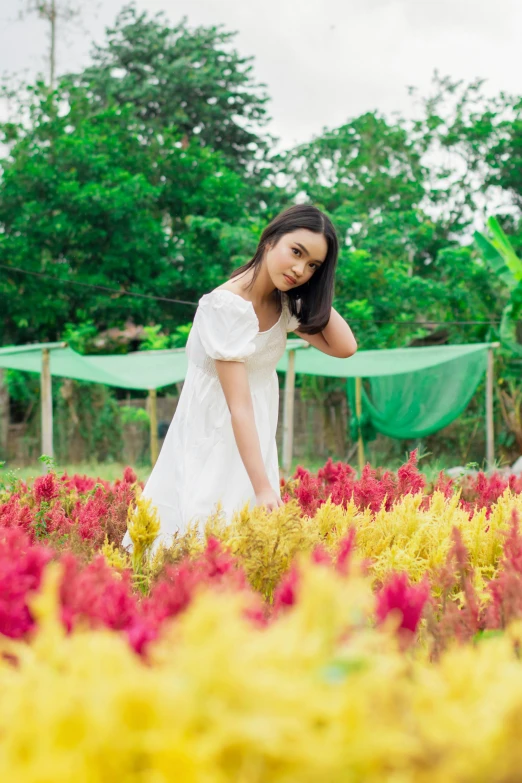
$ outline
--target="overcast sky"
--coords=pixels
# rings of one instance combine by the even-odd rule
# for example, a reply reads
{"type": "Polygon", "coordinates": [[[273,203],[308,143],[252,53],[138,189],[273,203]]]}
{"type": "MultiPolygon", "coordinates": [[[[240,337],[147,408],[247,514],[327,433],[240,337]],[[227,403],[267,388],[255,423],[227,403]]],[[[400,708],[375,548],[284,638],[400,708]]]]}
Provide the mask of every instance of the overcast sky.
{"type": "MultiPolygon", "coordinates": [[[[410,117],[414,111],[406,86],[415,85],[426,96],[435,69],[450,77],[469,81],[479,76],[487,80],[485,91],[492,94],[502,90],[522,94],[522,0],[391,0],[138,0],[137,7],[151,12],[164,11],[172,23],[186,15],[191,25],[221,24],[238,33],[234,44],[243,56],[253,55],[256,80],[264,82],[272,99],[269,110],[273,119],[269,129],[287,146],[309,139],[324,127],[334,127],[363,112],[376,109],[389,116],[394,110],[410,117]]],[[[47,70],[45,58],[48,47],[47,24],[33,15],[17,21],[17,13],[29,0],[0,0],[0,72],[31,77],[47,70]]],[[[111,25],[124,3],[119,0],[82,0],[69,0],[83,4],[82,31],[69,27],[58,45],[58,72],[75,70],[88,62],[91,41],[102,42],[105,27],[111,25]]]]}

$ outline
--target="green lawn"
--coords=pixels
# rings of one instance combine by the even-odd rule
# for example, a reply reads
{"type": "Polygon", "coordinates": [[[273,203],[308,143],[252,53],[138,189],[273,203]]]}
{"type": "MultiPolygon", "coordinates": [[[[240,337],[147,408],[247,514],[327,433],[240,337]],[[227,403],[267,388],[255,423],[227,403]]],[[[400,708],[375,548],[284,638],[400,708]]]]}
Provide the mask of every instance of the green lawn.
{"type": "MultiPolygon", "coordinates": [[[[94,477],[99,477],[105,480],[112,481],[122,477],[126,464],[120,463],[85,463],[81,464],[57,464],[56,468],[59,473],[66,471],[70,475],[77,473],[81,475],[85,474],[94,477]]],[[[31,466],[18,468],[15,466],[8,466],[0,467],[0,482],[9,471],[13,471],[19,478],[27,482],[32,482],[34,478],[40,475],[44,472],[43,467],[38,463],[31,466]]],[[[150,466],[132,466],[138,477],[141,481],[146,481],[151,471],[150,466]]],[[[310,470],[315,471],[324,465],[325,460],[320,460],[315,463],[307,461],[303,465],[310,470]]],[[[293,472],[298,464],[303,464],[303,461],[295,461],[293,468],[293,472]]]]}
{"type": "MultiPolygon", "coordinates": [[[[70,475],[77,473],[112,481],[122,476],[126,465],[122,463],[85,463],[81,464],[57,464],[58,473],[66,471],[70,475]]],[[[25,481],[32,482],[35,477],[43,473],[43,467],[39,462],[31,466],[19,468],[7,465],[0,467],[0,483],[9,471],[13,471],[18,477],[25,481]]],[[[455,463],[447,459],[432,459],[428,456],[420,461],[419,468],[425,473],[429,480],[435,479],[439,472],[455,463]]],[[[324,465],[326,460],[320,459],[318,460],[294,460],[292,474],[297,466],[301,465],[314,473],[324,465]]],[[[132,466],[141,481],[146,481],[150,473],[150,466],[132,466]]],[[[384,466],[391,470],[397,470],[404,460],[396,459],[384,466]]],[[[356,468],[356,458],[351,460],[351,464],[356,468]]],[[[381,464],[381,463],[372,458],[372,464],[381,464]]]]}

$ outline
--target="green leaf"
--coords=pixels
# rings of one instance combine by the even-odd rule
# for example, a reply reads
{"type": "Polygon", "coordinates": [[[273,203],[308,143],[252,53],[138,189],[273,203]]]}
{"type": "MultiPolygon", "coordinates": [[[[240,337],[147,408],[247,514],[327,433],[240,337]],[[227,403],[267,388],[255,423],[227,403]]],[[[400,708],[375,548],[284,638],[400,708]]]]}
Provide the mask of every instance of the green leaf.
{"type": "Polygon", "coordinates": [[[522,281],[522,260],[519,259],[509,239],[500,226],[497,219],[491,216],[488,222],[488,226],[494,238],[492,243],[501,255],[510,271],[517,281],[522,281]]]}
{"type": "Polygon", "coordinates": [[[512,291],[522,279],[522,260],[518,258],[508,238],[495,217],[490,217],[487,224],[492,235],[492,239],[478,232],[474,232],[474,237],[481,254],[493,273],[499,277],[512,291]]]}
{"type": "Polygon", "coordinates": [[[506,285],[511,289],[516,287],[517,281],[512,272],[506,264],[502,255],[488,238],[476,230],[473,235],[476,243],[482,256],[495,276],[496,276],[506,285]]]}

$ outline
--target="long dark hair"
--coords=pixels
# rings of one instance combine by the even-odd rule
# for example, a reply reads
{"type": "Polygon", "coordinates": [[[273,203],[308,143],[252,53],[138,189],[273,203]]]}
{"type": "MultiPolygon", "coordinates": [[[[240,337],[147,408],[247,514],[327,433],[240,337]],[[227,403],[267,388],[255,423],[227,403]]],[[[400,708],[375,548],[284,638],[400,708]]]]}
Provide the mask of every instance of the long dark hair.
{"type": "MultiPolygon", "coordinates": [[[[290,207],[275,217],[263,231],[255,254],[251,260],[233,272],[230,279],[234,278],[254,267],[254,275],[247,289],[253,285],[261,269],[261,264],[267,247],[274,247],[282,236],[300,229],[306,229],[324,236],[327,243],[327,252],[325,260],[315,272],[308,282],[287,292],[291,312],[300,320],[299,330],[307,334],[315,334],[321,332],[329,322],[334,293],[334,283],[338,252],[338,240],[332,221],[316,207],[302,204],[290,207]]],[[[279,291],[279,301],[282,306],[282,297],[279,291]]]]}

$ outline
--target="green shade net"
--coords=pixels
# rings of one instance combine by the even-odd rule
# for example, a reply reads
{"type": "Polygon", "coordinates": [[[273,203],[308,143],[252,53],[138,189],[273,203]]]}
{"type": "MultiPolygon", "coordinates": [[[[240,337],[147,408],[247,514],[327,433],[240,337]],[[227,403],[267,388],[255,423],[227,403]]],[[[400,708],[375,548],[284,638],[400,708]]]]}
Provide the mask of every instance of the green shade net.
{"type": "MultiPolygon", "coordinates": [[[[455,350],[453,356],[445,348],[405,349],[411,351],[424,350],[424,358],[437,359],[437,363],[422,362],[423,368],[405,372],[401,370],[404,366],[397,355],[396,373],[377,376],[371,375],[368,382],[369,394],[363,383],[362,396],[362,416],[360,422],[355,419],[355,435],[360,425],[363,437],[369,438],[372,428],[392,438],[404,439],[425,437],[445,427],[459,416],[464,411],[474,394],[487,368],[487,343],[473,346],[452,346],[455,350]]],[[[347,381],[348,393],[351,410],[355,412],[355,379],[351,378],[347,381]]],[[[409,367],[416,366],[414,360],[409,367]]]]}
{"type": "MultiPolygon", "coordinates": [[[[184,351],[170,350],[132,353],[124,355],[95,355],[87,356],[81,355],[69,348],[51,350],[50,366],[52,376],[62,377],[102,384],[113,387],[138,390],[158,389],[184,380],[187,368],[187,359],[184,351]]],[[[28,346],[15,352],[12,348],[0,349],[0,367],[36,373],[41,373],[42,359],[41,346],[28,346]]]]}
{"type": "MultiPolygon", "coordinates": [[[[330,357],[301,340],[288,339],[286,352],[276,368],[284,374],[287,370],[289,350],[295,350],[295,373],[348,379],[348,393],[352,410],[355,410],[355,377],[368,379],[369,393],[363,388],[363,415],[360,423],[353,417],[356,435],[364,420],[373,429],[395,438],[423,437],[442,428],[459,416],[469,403],[486,369],[489,344],[483,344],[362,351],[347,359],[330,357]]],[[[58,344],[41,344],[0,349],[0,367],[36,373],[41,373],[43,347],[51,351],[50,367],[52,376],[70,378],[122,388],[140,390],[158,389],[184,380],[187,369],[185,350],[144,351],[121,355],[81,355],[58,344]]]]}

